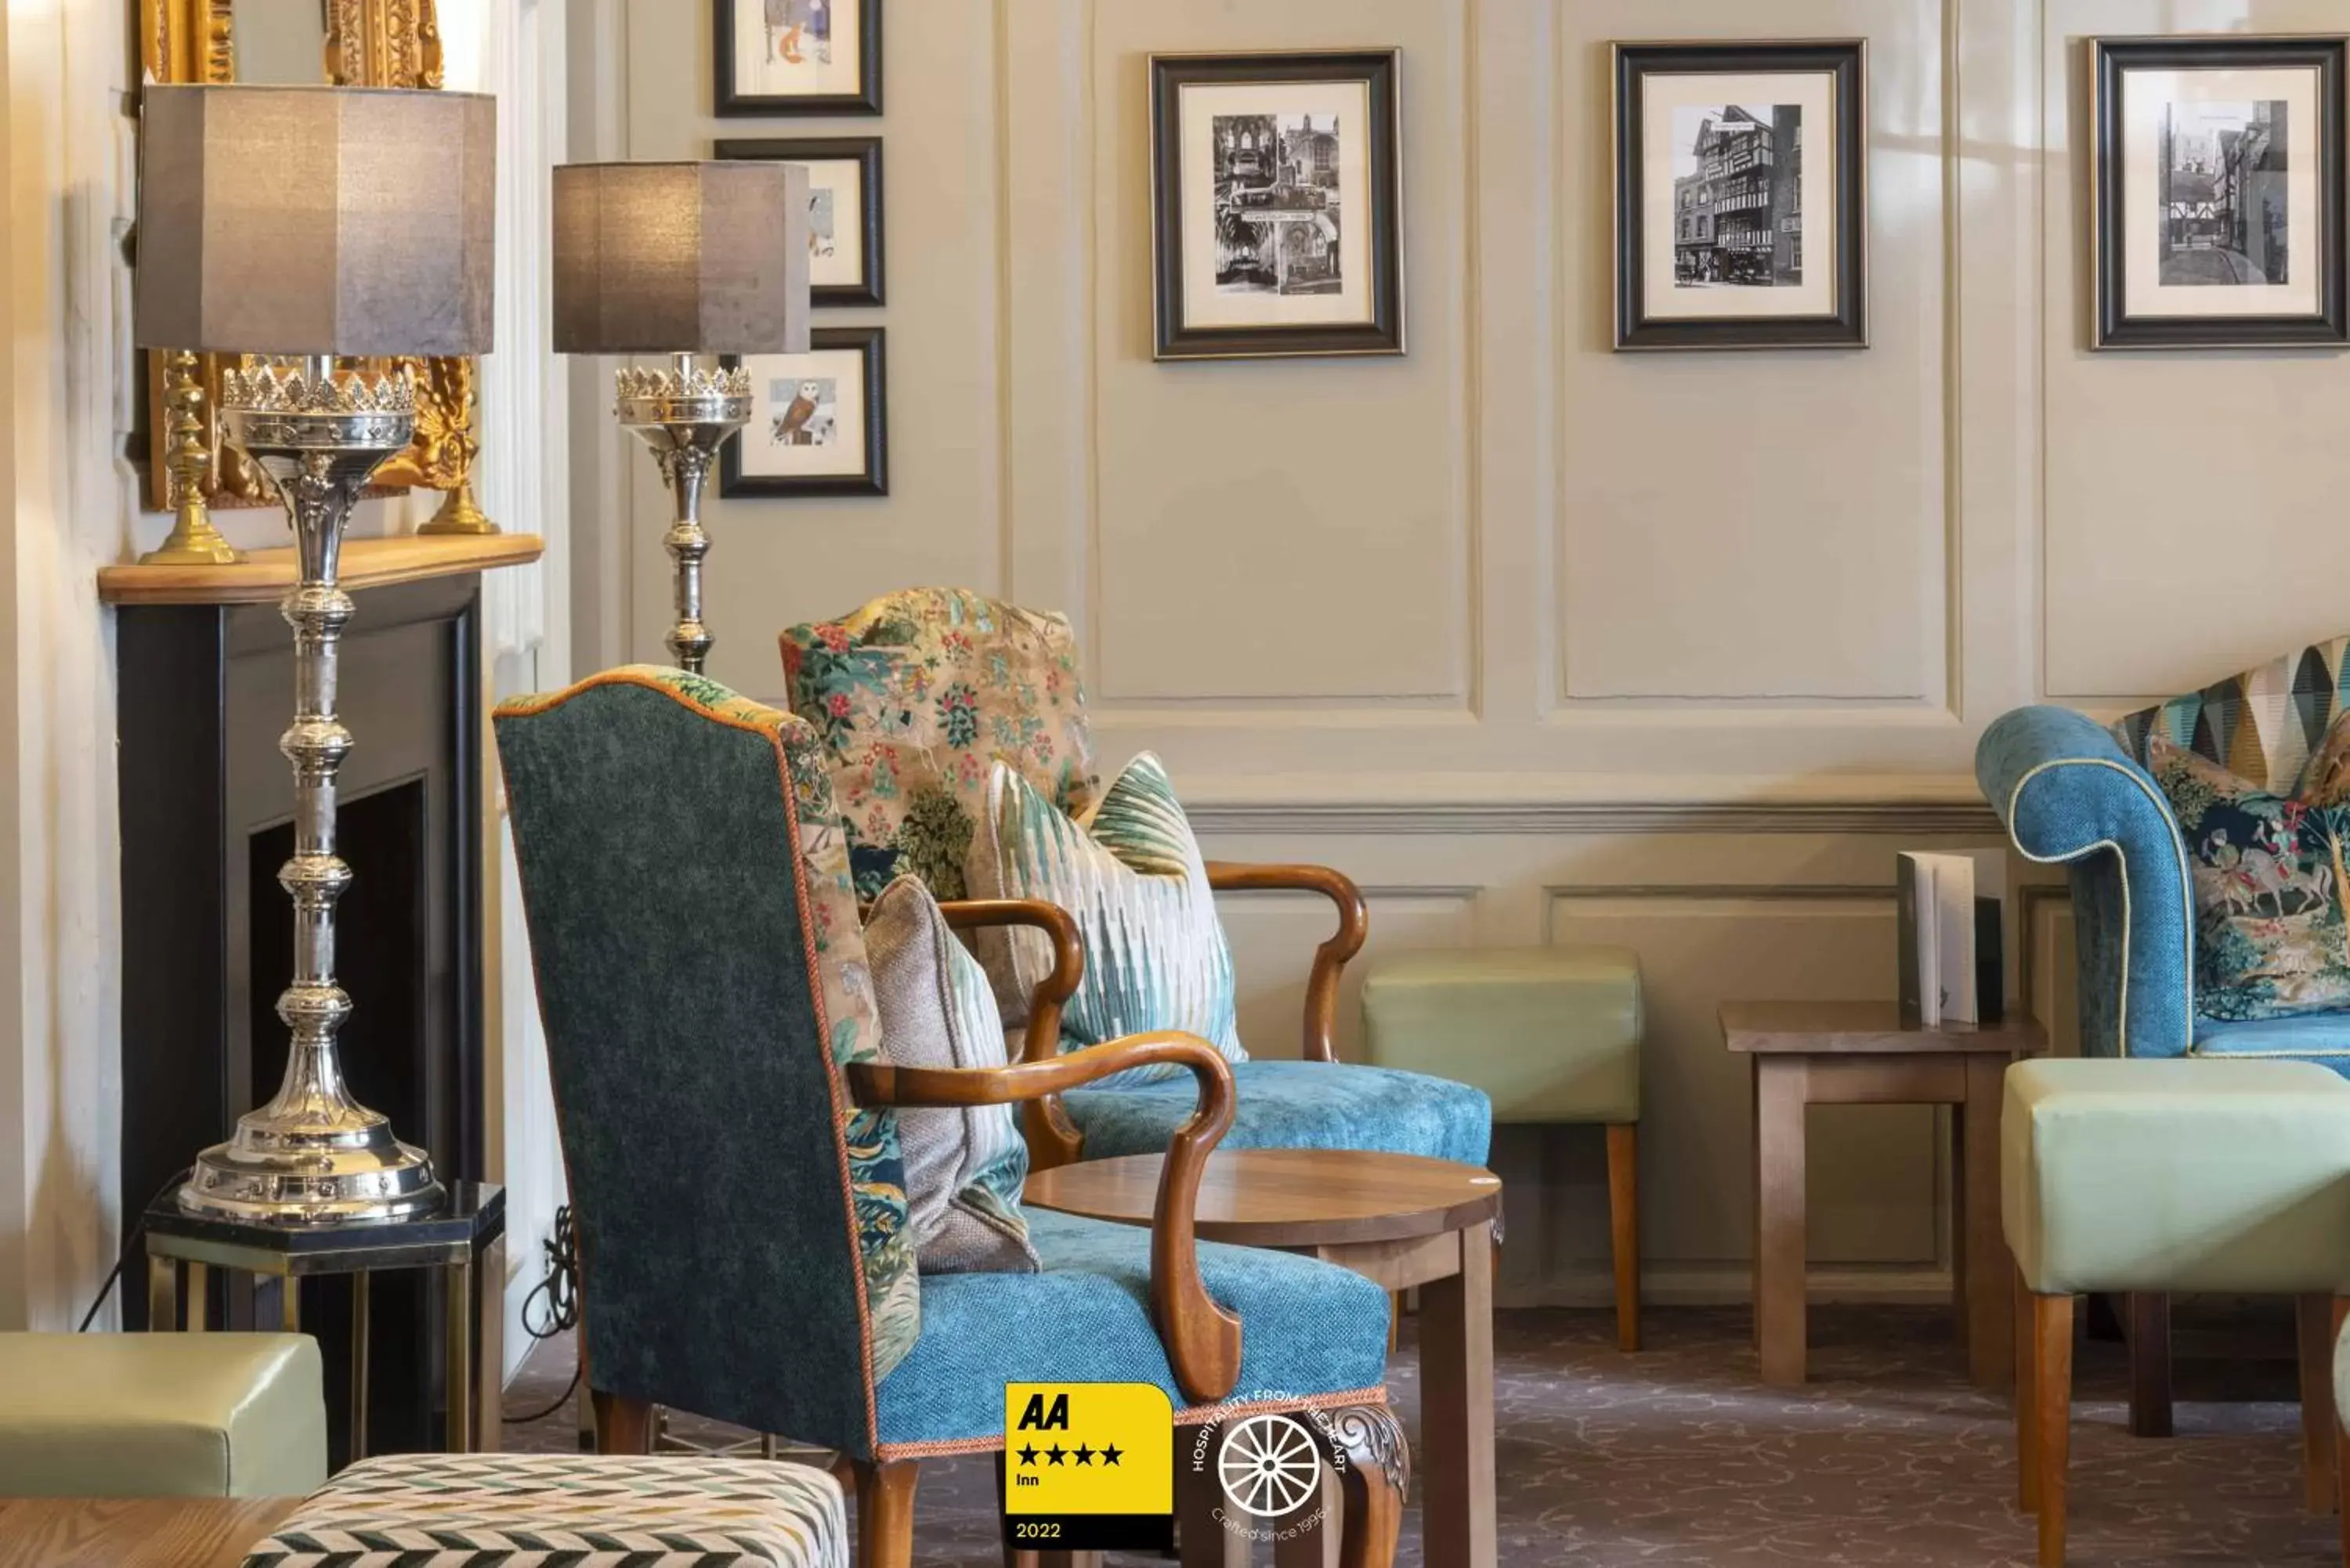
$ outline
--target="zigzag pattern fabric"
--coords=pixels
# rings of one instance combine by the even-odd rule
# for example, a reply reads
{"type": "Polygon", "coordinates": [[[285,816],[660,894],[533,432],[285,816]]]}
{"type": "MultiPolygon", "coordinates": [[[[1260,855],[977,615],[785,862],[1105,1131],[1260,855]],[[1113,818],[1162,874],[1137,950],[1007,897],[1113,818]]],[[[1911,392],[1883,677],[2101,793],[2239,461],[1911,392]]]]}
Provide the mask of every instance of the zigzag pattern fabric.
{"type": "MultiPolygon", "coordinates": [[[[973,892],[978,897],[1043,899],[1069,911],[1080,929],[1087,961],[1083,983],[1063,1011],[1064,1051],[1152,1030],[1180,1030],[1204,1036],[1232,1062],[1247,1060],[1236,1033],[1234,971],[1196,840],[1159,758],[1144,752],[1128,763],[1086,817],[1074,821],[1014,769],[999,761],[990,777],[986,818],[971,858],[973,892]]],[[[1040,933],[995,931],[981,947],[1000,1002],[1016,999],[1024,1016],[1025,1000],[1051,967],[1050,952],[1040,933]]],[[[1128,1085],[1170,1076],[1181,1069],[1160,1067],[1120,1073],[1099,1086],[1128,1085]]]]}
{"type": "Polygon", "coordinates": [[[408,1455],[362,1459],[315,1493],[248,1552],[244,1568],[848,1568],[847,1529],[840,1487],[824,1471],[795,1465],[688,1456],[408,1455]]]}
{"type": "Polygon", "coordinates": [[[2151,766],[2147,740],[2154,733],[2220,766],[2245,782],[2282,794],[2292,794],[2310,756],[2322,745],[2328,730],[2350,702],[2350,636],[2344,636],[2241,672],[2206,688],[2125,716],[2114,724],[2112,732],[2134,759],[2151,766]]]}

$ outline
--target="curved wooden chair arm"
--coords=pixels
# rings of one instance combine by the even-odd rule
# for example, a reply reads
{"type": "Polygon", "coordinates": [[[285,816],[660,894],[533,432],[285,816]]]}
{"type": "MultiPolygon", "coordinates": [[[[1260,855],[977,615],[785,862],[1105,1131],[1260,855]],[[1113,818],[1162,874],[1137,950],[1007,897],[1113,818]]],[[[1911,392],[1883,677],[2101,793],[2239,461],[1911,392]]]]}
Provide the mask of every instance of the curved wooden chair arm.
{"type": "MultiPolygon", "coordinates": [[[[1003,926],[1025,926],[1043,930],[1053,943],[1055,968],[1034,990],[1020,1058],[1026,1063],[1047,1062],[1058,1058],[1062,1010],[1082,981],[1086,963],[1082,939],[1073,918],[1058,905],[1034,899],[969,899],[941,902],[940,907],[949,927],[958,929],[1003,926]]],[[[1069,1119],[1056,1093],[1028,1101],[1022,1108],[1023,1133],[1030,1149],[1033,1168],[1044,1169],[1076,1161],[1082,1150],[1082,1134],[1069,1119]]]]}
{"type": "Polygon", "coordinates": [[[1367,935],[1367,909],[1360,890],[1351,879],[1335,868],[1304,864],[1261,864],[1211,861],[1206,867],[1211,888],[1219,891],[1271,890],[1320,893],[1337,906],[1338,930],[1317,948],[1307,983],[1304,1013],[1303,1056],[1306,1060],[1336,1061],[1335,1029],[1339,984],[1344,966],[1361,950],[1367,935]]]}
{"type": "Polygon", "coordinates": [[[1235,1091],[1229,1065],[1211,1044],[1194,1035],[1170,1032],[1135,1035],[1038,1062],[1025,1062],[1001,1068],[907,1068],[872,1062],[848,1064],[843,1070],[851,1096],[860,1106],[960,1106],[1032,1102],[1130,1068],[1166,1064],[1185,1067],[1199,1080],[1199,1108],[1172,1134],[1163,1166],[1151,1224],[1150,1298],[1153,1319],[1180,1386],[1194,1403],[1210,1403],[1228,1396],[1239,1378],[1241,1323],[1208,1296],[1199,1272],[1193,1213],[1207,1157],[1232,1122],[1235,1091]]]}

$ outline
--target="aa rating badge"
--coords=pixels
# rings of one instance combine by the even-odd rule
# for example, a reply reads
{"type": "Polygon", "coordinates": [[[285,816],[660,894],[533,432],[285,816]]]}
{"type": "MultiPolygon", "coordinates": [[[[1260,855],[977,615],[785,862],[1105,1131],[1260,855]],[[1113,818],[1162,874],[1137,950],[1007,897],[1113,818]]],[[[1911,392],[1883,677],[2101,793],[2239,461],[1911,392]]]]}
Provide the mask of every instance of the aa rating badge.
{"type": "Polygon", "coordinates": [[[1173,1433],[1171,1403],[1163,1389],[1142,1383],[1008,1384],[1005,1393],[1005,1449],[1003,1456],[1004,1542],[1014,1549],[1046,1552],[1170,1551],[1173,1543],[1173,1433]]]}

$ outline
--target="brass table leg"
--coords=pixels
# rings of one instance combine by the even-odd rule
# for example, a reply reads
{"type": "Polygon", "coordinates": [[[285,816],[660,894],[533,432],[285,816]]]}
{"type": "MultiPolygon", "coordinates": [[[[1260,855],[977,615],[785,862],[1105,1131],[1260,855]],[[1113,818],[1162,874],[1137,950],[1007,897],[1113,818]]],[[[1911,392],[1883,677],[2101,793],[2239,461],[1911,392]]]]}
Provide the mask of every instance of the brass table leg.
{"type": "Polygon", "coordinates": [[[472,1380],[473,1374],[473,1265],[469,1258],[448,1264],[445,1270],[445,1320],[446,1451],[463,1454],[472,1450],[472,1380]]]}
{"type": "Polygon", "coordinates": [[[281,1316],[281,1324],[285,1333],[298,1333],[300,1329],[300,1288],[298,1277],[289,1274],[279,1277],[281,1316]]]}
{"type": "Polygon", "coordinates": [[[192,1333],[207,1332],[209,1326],[209,1266],[203,1262],[191,1261],[185,1264],[186,1330],[192,1333]]]}
{"type": "Polygon", "coordinates": [[[148,1314],[150,1332],[170,1332],[177,1329],[177,1266],[173,1259],[151,1254],[148,1261],[149,1275],[148,1314]]]}
{"type": "Polygon", "coordinates": [[[503,1362],[504,1358],[504,1240],[502,1236],[484,1245],[477,1268],[474,1358],[474,1453],[499,1452],[503,1445],[503,1362]]]}
{"type": "Polygon", "coordinates": [[[367,1456],[369,1409],[370,1300],[370,1272],[361,1269],[351,1275],[351,1364],[349,1459],[353,1463],[367,1456]]]}

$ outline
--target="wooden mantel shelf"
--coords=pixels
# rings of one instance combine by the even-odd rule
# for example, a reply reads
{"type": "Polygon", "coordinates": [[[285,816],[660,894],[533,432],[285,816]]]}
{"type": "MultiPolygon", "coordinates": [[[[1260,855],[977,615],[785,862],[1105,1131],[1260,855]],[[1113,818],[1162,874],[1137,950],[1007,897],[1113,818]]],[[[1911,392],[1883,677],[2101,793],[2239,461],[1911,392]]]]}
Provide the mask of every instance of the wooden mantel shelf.
{"type": "MultiPolygon", "coordinates": [[[[339,580],[351,592],[436,577],[480,572],[536,561],[544,552],[544,541],[537,535],[501,534],[482,535],[411,535],[347,539],[341,550],[339,580]]],[[[230,566],[119,565],[99,569],[98,592],[102,602],[119,605],[255,604],[275,602],[297,581],[295,551],[287,546],[249,552],[243,562],[230,566]]]]}

